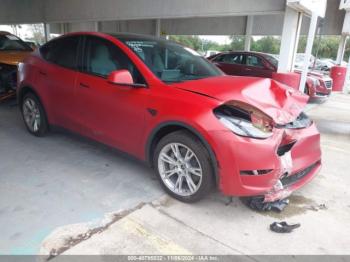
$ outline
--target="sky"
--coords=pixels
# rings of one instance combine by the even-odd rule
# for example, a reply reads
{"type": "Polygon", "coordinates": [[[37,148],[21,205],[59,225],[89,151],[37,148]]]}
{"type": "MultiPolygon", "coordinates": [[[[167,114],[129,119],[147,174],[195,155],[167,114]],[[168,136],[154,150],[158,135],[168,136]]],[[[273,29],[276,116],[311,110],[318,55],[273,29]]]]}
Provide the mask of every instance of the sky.
{"type": "MultiPolygon", "coordinates": [[[[26,25],[21,25],[21,28],[18,28],[17,31],[17,36],[23,40],[29,40],[26,38],[31,38],[33,35],[31,31],[32,30],[28,30],[28,26],[26,25]]],[[[0,31],[6,31],[12,33],[14,33],[11,27],[12,26],[4,25],[0,25],[0,31]]]]}
{"type": "Polygon", "coordinates": [[[200,35],[199,37],[202,39],[208,40],[216,42],[220,44],[229,44],[230,42],[229,36],[215,35],[200,35]]]}

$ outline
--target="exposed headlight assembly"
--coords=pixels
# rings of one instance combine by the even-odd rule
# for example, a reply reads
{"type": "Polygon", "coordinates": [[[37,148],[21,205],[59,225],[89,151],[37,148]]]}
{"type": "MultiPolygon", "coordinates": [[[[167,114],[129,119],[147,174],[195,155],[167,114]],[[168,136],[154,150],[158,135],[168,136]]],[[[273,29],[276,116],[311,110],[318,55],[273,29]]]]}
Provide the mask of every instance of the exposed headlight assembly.
{"type": "Polygon", "coordinates": [[[294,121],[285,125],[276,125],[276,128],[296,129],[300,129],[309,127],[312,123],[312,121],[303,111],[294,121]]]}
{"type": "Polygon", "coordinates": [[[259,139],[265,139],[271,136],[273,127],[272,123],[272,119],[267,116],[262,112],[256,109],[249,105],[238,102],[232,102],[232,103],[221,106],[215,109],[214,112],[215,115],[223,125],[234,133],[240,136],[249,137],[259,139]]]}

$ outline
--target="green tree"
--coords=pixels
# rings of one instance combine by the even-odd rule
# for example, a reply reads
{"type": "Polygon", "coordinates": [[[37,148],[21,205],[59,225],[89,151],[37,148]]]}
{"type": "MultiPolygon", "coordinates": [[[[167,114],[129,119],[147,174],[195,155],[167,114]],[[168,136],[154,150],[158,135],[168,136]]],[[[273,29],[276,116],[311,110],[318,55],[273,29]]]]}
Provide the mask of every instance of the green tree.
{"type": "Polygon", "coordinates": [[[230,38],[231,42],[229,46],[227,46],[225,47],[235,51],[242,50],[244,50],[245,38],[246,37],[242,36],[232,35],[234,36],[230,36],[230,38]]]}
{"type": "MultiPolygon", "coordinates": [[[[336,59],[338,47],[339,47],[340,37],[338,36],[316,36],[316,37],[314,41],[312,52],[313,55],[318,57],[319,58],[329,58],[336,59]]],[[[298,53],[304,53],[306,48],[306,44],[307,38],[306,36],[301,36],[299,40],[298,49],[298,53]]],[[[345,55],[346,59],[349,56],[350,52],[350,46],[348,43],[347,48],[345,55]]]]}
{"type": "Polygon", "coordinates": [[[280,45],[281,41],[279,37],[269,36],[265,36],[256,41],[252,41],[251,46],[251,50],[254,51],[267,53],[274,54],[278,54],[280,50],[280,45]]]}

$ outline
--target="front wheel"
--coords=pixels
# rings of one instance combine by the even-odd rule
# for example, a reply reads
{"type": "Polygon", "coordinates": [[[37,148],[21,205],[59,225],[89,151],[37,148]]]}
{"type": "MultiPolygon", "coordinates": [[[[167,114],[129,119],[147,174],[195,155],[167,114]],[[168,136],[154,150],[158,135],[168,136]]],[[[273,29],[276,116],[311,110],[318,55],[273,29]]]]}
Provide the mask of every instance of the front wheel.
{"type": "Polygon", "coordinates": [[[37,136],[43,136],[47,133],[48,129],[48,124],[45,112],[43,107],[41,103],[37,97],[32,93],[27,93],[24,97],[22,101],[22,113],[23,119],[29,132],[34,135],[37,136]]]}
{"type": "Polygon", "coordinates": [[[199,139],[198,139],[190,133],[185,131],[178,131],[168,135],[161,139],[156,148],[153,162],[162,186],[168,194],[181,201],[186,202],[194,202],[199,200],[209,193],[213,182],[213,171],[210,158],[208,152],[199,139]]]}

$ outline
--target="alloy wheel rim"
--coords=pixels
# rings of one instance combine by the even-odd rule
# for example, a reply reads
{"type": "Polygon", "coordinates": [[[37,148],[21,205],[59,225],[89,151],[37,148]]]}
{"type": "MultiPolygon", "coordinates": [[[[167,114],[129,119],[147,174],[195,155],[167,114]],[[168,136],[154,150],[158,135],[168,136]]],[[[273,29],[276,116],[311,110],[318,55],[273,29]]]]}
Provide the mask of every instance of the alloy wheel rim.
{"type": "Polygon", "coordinates": [[[28,127],[32,132],[36,132],[39,130],[41,122],[41,117],[39,108],[37,104],[34,100],[30,98],[26,98],[23,104],[23,114],[25,122],[28,127]]]}
{"type": "Polygon", "coordinates": [[[174,193],[180,196],[190,196],[196,193],[201,186],[203,173],[202,168],[198,159],[194,152],[188,147],[180,143],[170,143],[163,147],[159,154],[158,161],[158,169],[162,180],[166,187],[174,193]]]}

